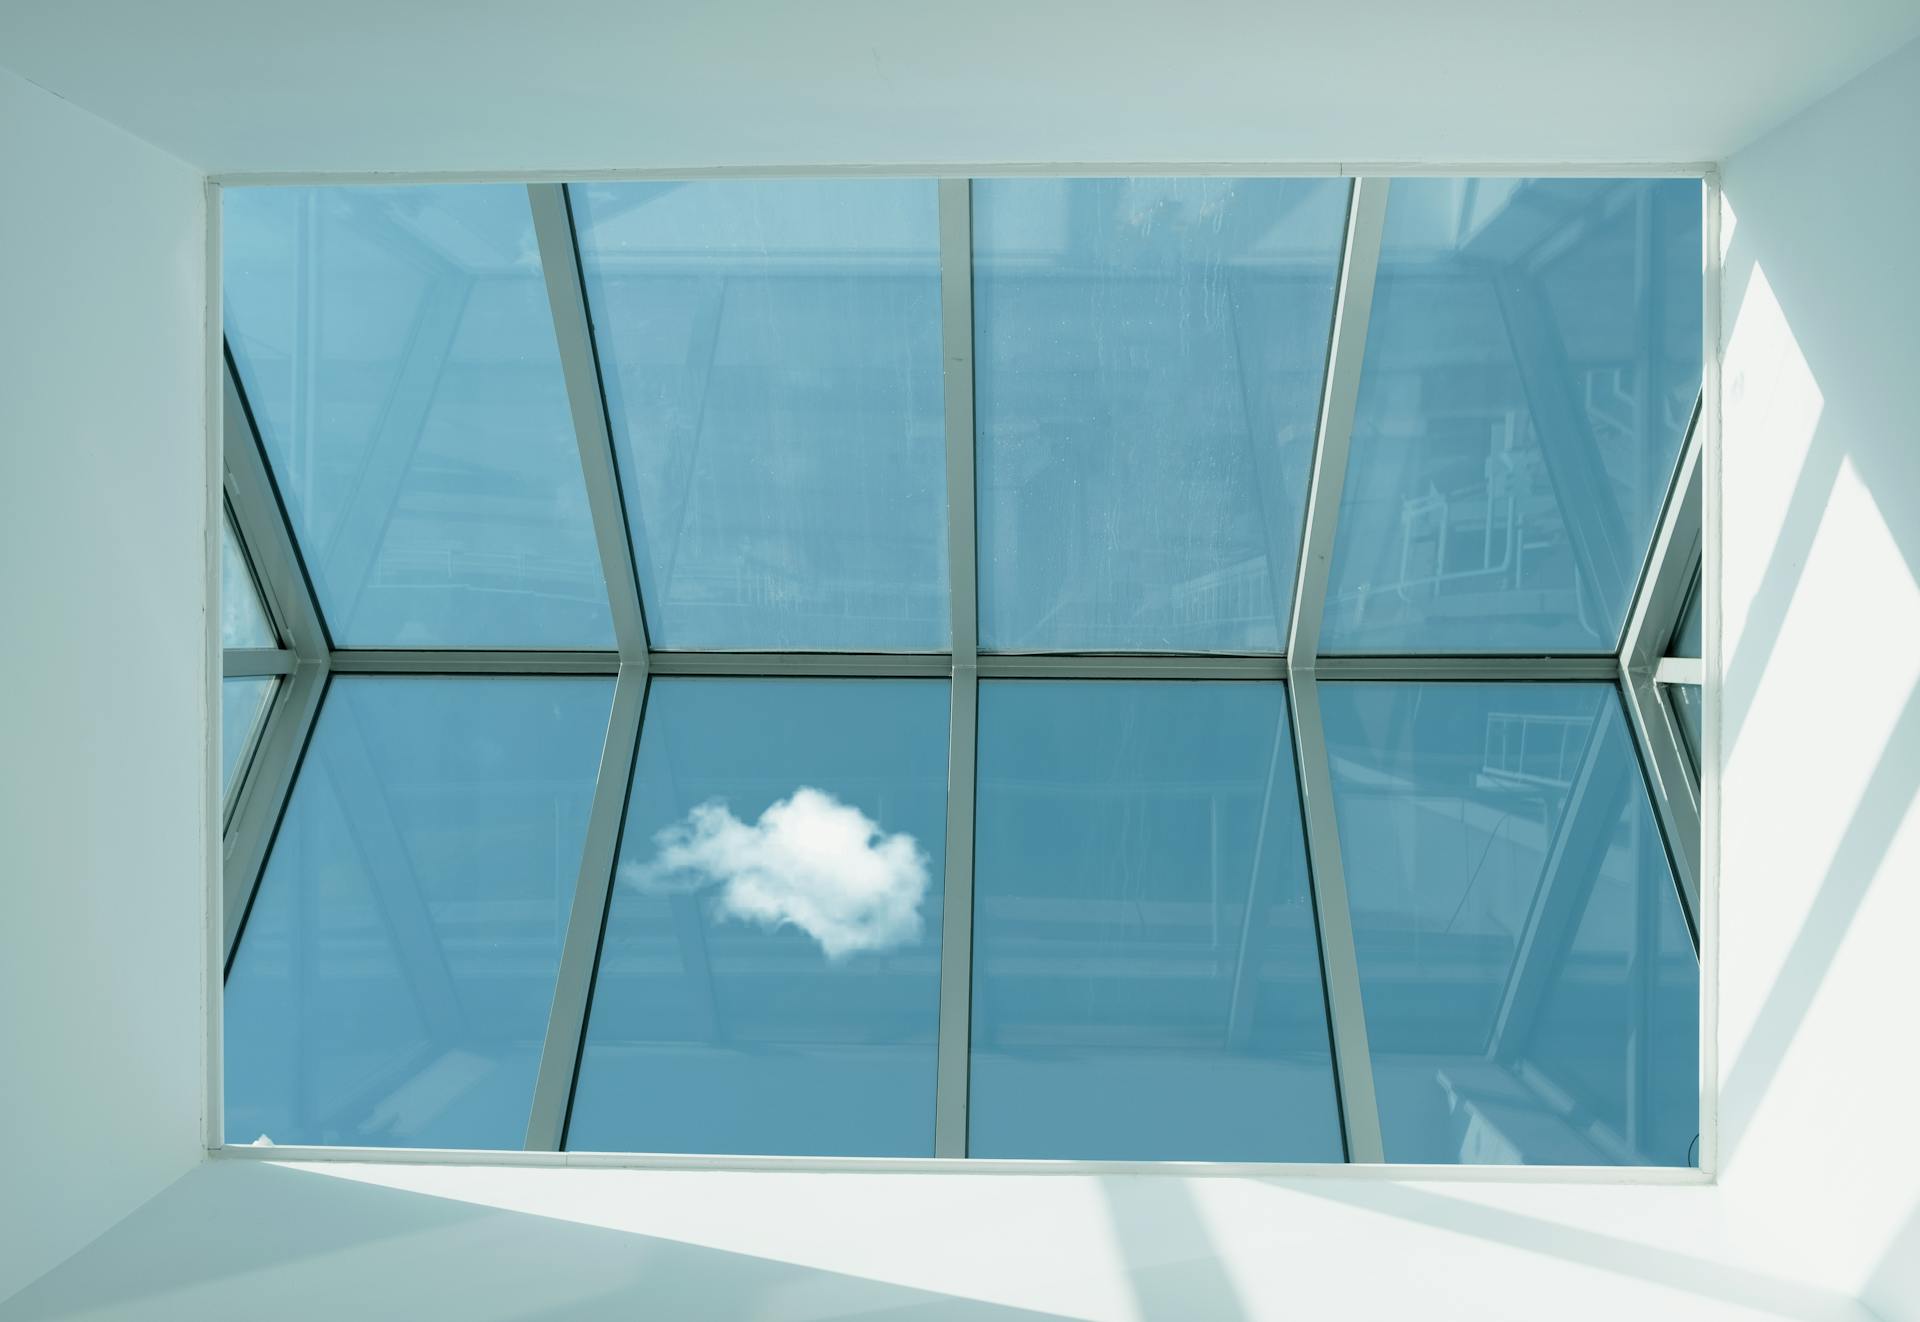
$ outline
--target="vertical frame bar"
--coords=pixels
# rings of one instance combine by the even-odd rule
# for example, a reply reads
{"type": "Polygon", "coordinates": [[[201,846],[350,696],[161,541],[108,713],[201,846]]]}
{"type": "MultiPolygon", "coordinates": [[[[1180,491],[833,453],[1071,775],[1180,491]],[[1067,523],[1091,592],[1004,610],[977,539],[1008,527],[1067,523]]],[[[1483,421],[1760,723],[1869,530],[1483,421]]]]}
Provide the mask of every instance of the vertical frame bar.
{"type": "Polygon", "coordinates": [[[947,462],[948,530],[952,650],[951,717],[935,1111],[935,1156],[959,1158],[967,1153],[972,955],[974,829],[978,691],[978,660],[971,186],[966,178],[939,181],[939,232],[947,462]]]}
{"type": "Polygon", "coordinates": [[[1386,214],[1389,178],[1356,178],[1353,186],[1310,480],[1305,525],[1286,650],[1290,668],[1313,669],[1316,659],[1365,349],[1386,214]]]}
{"type": "Polygon", "coordinates": [[[621,831],[635,762],[647,687],[645,666],[622,666],[617,680],[570,913],[537,1075],[525,1142],[527,1150],[559,1151],[562,1147],[582,1045],[603,928],[611,896],[621,831]]]}
{"type": "Polygon", "coordinates": [[[566,185],[533,183],[527,189],[581,461],[592,521],[607,588],[616,641],[623,662],[644,664],[649,644],[635,561],[611,438],[611,431],[566,185]]]}
{"type": "Polygon", "coordinates": [[[1288,687],[1312,890],[1347,1160],[1373,1164],[1385,1161],[1355,947],[1315,673],[1319,639],[1384,228],[1390,180],[1380,178],[1354,179],[1309,490],[1306,520],[1287,648],[1288,687]]]}
{"type": "Polygon", "coordinates": [[[207,296],[204,317],[204,449],[203,456],[206,503],[204,659],[208,670],[202,685],[202,702],[206,704],[205,735],[201,775],[207,810],[201,822],[206,891],[203,918],[202,1003],[205,1008],[203,1055],[202,1143],[211,1152],[224,1142],[223,1002],[221,977],[226,949],[222,876],[226,828],[237,798],[225,793],[221,780],[222,713],[221,590],[224,521],[229,519],[224,477],[225,382],[222,320],[222,186],[210,181],[203,186],[204,261],[207,296]]]}
{"type": "Polygon", "coordinates": [[[1701,1068],[1699,1168],[1710,1176],[1718,1170],[1718,870],[1720,682],[1722,674],[1719,579],[1722,430],[1722,377],[1724,248],[1722,187],[1717,171],[1710,170],[1703,181],[1703,382],[1701,420],[1701,586],[1703,688],[1702,737],[1699,751],[1700,861],[1697,937],[1701,968],[1700,1051],[1701,1068]]]}
{"type": "Polygon", "coordinates": [[[276,630],[294,657],[291,673],[278,687],[233,800],[222,839],[220,918],[222,929],[222,969],[228,968],[320,708],[330,664],[330,639],[230,354],[223,353],[220,416],[225,491],[234,526],[276,630]]]}

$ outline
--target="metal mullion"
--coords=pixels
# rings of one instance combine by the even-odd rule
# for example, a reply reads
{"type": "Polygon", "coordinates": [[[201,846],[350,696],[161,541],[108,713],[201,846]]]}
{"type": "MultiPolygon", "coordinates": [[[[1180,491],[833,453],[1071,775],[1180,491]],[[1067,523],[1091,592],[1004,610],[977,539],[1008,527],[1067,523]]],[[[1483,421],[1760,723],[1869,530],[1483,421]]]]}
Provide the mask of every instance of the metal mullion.
{"type": "Polygon", "coordinates": [[[649,643],[635,555],[645,552],[641,537],[631,534],[614,455],[609,414],[595,345],[569,200],[563,184],[529,184],[527,189],[580,456],[591,516],[609,598],[616,641],[622,661],[631,665],[644,659],[649,643]]]}
{"type": "Polygon", "coordinates": [[[327,682],[325,662],[303,661],[278,687],[270,711],[264,721],[224,834],[222,872],[223,967],[230,965],[236,943],[259,882],[260,876],[318,714],[327,682]]]}
{"type": "Polygon", "coordinates": [[[1697,949],[1701,898],[1701,821],[1700,788],[1684,738],[1670,704],[1664,701],[1652,674],[1630,670],[1623,660],[1620,670],[1620,690],[1649,791],[1686,912],[1687,921],[1697,949]]]}
{"type": "Polygon", "coordinates": [[[253,571],[266,608],[280,637],[301,662],[325,663],[330,647],[327,631],[230,357],[223,373],[223,454],[225,491],[237,538],[253,571]]]}
{"type": "Polygon", "coordinates": [[[1701,686],[1704,681],[1704,662],[1698,657],[1663,657],[1654,664],[1653,677],[1656,683],[1663,685],[1686,685],[1701,686]]]}
{"type": "Polygon", "coordinates": [[[647,667],[643,662],[620,667],[603,748],[538,1071],[525,1142],[528,1150],[561,1150],[582,1046],[602,933],[612,891],[619,841],[631,785],[647,689],[647,667]]]}
{"type": "Polygon", "coordinates": [[[1611,682],[1617,677],[1618,659],[1611,655],[1578,656],[1410,655],[1402,656],[1318,656],[1307,666],[1322,680],[1560,682],[1611,682]]]}
{"type": "Polygon", "coordinates": [[[1703,503],[1703,404],[1696,402],[1674,477],[1630,614],[1620,653],[1622,666],[1637,675],[1650,673],[1667,651],[1684,613],[1701,560],[1703,503]]]}
{"type": "Polygon", "coordinates": [[[1268,680],[1283,679],[1287,673],[1285,660],[1278,656],[1137,655],[989,654],[977,656],[978,673],[986,678],[1063,679],[1171,679],[1268,680]]]}
{"type": "Polygon", "coordinates": [[[975,486],[974,353],[971,184],[967,179],[942,179],[938,185],[951,641],[950,737],[935,1109],[935,1156],[959,1158],[967,1154],[971,1008],[974,824],[979,664],[978,648],[975,486]]]}
{"type": "Polygon", "coordinates": [[[291,650],[276,648],[225,648],[222,654],[222,675],[227,678],[277,676],[292,674],[299,660],[291,650]]]}
{"type": "Polygon", "coordinates": [[[1353,184],[1313,458],[1304,533],[1292,608],[1287,649],[1290,666],[1311,668],[1317,653],[1359,386],[1384,227],[1390,179],[1357,177],[1353,184]]]}
{"type": "Polygon", "coordinates": [[[1386,214],[1389,179],[1356,178],[1353,187],[1313,458],[1303,542],[1293,598],[1286,660],[1287,682],[1313,903],[1346,1154],[1350,1162],[1377,1163],[1385,1161],[1353,932],[1317,686],[1318,645],[1386,214]]]}
{"type": "Polygon", "coordinates": [[[509,675],[570,674],[618,674],[622,668],[621,654],[610,651],[564,651],[469,649],[419,650],[388,649],[354,649],[331,653],[330,666],[338,674],[496,674],[509,675]]]}
{"type": "Polygon", "coordinates": [[[1319,702],[1318,682],[1309,671],[1295,675],[1286,685],[1291,714],[1303,819],[1309,854],[1311,892],[1326,997],[1333,1062],[1348,1162],[1380,1163],[1386,1160],[1377,1104],[1352,921],[1332,792],[1331,776],[1319,702]]]}
{"type": "Polygon", "coordinates": [[[771,677],[947,677],[955,663],[948,654],[693,652],[653,652],[649,659],[650,670],[656,675],[771,677]]]}

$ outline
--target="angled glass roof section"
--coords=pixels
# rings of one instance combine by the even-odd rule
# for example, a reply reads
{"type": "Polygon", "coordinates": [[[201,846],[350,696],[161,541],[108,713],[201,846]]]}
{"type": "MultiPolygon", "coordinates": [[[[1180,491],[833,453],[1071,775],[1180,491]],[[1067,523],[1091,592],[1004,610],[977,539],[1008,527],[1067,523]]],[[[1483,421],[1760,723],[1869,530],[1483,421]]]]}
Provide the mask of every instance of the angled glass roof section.
{"type": "Polygon", "coordinates": [[[515,185],[233,189],[223,190],[224,292],[228,344],[329,630],[339,647],[612,647],[611,620],[526,191],[515,185]]]}
{"type": "Polygon", "coordinates": [[[241,550],[230,519],[223,517],[220,592],[221,643],[223,648],[270,649],[278,644],[252,573],[241,550]]]}
{"type": "Polygon", "coordinates": [[[1341,179],[982,179],[973,186],[978,531],[981,647],[1001,651],[1279,652],[1287,631],[1350,186],[1341,179]]]}
{"type": "Polygon", "coordinates": [[[225,982],[223,1091],[231,1141],[511,1149],[523,1143],[614,687],[605,676],[342,676],[331,682],[225,982]]]}
{"type": "Polygon", "coordinates": [[[1699,968],[1671,870],[1614,685],[1603,683],[1324,683],[1320,696],[1386,1160],[1396,1162],[1688,1166],[1697,1155],[1699,968]]]}
{"type": "Polygon", "coordinates": [[[937,185],[930,179],[840,179],[597,184],[570,187],[576,233],[651,642],[663,649],[941,651],[950,643],[937,185]]]}
{"type": "Polygon", "coordinates": [[[1347,654],[1613,652],[1619,640],[1700,386],[1702,354],[1702,188],[1697,179],[1412,178],[1392,183],[1321,638],[1321,651],[1347,654]]]}

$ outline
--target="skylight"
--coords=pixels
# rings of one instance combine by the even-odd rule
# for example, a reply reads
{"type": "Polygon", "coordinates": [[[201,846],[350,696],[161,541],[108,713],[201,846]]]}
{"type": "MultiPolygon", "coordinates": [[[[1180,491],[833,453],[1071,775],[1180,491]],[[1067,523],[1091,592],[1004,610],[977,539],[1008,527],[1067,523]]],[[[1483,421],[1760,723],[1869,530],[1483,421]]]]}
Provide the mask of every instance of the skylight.
{"type": "Polygon", "coordinates": [[[1701,184],[1679,179],[835,179],[225,190],[228,528],[222,572],[227,820],[225,1123],[229,1143],[785,1156],[1691,1166],[1699,1127],[1698,790],[1674,645],[1698,574],[1701,184]]]}

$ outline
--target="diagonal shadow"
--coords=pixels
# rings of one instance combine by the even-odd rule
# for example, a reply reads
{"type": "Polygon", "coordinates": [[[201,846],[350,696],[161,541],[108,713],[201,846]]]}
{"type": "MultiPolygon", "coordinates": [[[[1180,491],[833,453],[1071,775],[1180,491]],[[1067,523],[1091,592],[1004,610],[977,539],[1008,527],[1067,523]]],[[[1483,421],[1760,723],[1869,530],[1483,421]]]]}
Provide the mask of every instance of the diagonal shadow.
{"type": "Polygon", "coordinates": [[[1780,966],[1746,1040],[1724,1079],[1720,1101],[1722,1170],[1728,1168],[1811,1005],[1920,788],[1920,684],[1909,693],[1845,831],[1816,890],[1807,917],[1780,966]]]}
{"type": "Polygon", "coordinates": [[[83,1315],[91,1319],[269,1318],[288,1314],[349,1318],[446,1317],[471,1322],[597,1322],[616,1317],[804,1322],[833,1317],[944,1319],[1044,1319],[1048,1314],[732,1251],[251,1161],[207,1161],[0,1307],[3,1322],[32,1322],[83,1315]]]}
{"type": "Polygon", "coordinates": [[[1395,1183],[1327,1180],[1268,1181],[1276,1187],[1496,1244],[1502,1244],[1642,1282],[1654,1282],[1707,1299],[1722,1301],[1776,1316],[1794,1318],[1843,1316],[1857,1311],[1856,1301],[1842,1294],[1782,1278],[1732,1267],[1725,1263],[1395,1183]]]}
{"type": "Polygon", "coordinates": [[[1185,1179],[1156,1175],[1103,1176],[1099,1182],[1141,1322],[1239,1322],[1250,1315],[1221,1261],[1185,1179]]]}
{"type": "Polygon", "coordinates": [[[1893,1237],[1867,1279],[1861,1291],[1861,1303],[1879,1316],[1890,1320],[1920,1315],[1920,1203],[1916,1203],[1900,1230],[1893,1237]]]}

